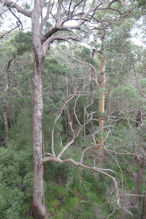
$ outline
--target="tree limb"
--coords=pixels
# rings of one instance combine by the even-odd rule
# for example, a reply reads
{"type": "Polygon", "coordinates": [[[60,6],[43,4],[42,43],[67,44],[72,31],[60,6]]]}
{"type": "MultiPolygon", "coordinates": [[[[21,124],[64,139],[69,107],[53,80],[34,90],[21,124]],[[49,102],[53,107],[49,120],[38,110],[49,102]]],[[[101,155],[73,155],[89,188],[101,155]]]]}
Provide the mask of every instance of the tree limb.
{"type": "Polygon", "coordinates": [[[19,5],[13,1],[9,0],[4,0],[4,4],[5,6],[15,8],[18,12],[23,14],[24,15],[28,17],[31,17],[32,11],[29,11],[23,8],[19,5]]]}
{"type": "Polygon", "coordinates": [[[0,39],[2,39],[2,38],[10,33],[16,29],[19,28],[19,24],[16,25],[18,26],[16,26],[12,29],[7,32],[3,33],[5,34],[0,35],[0,39]]]}
{"type": "Polygon", "coordinates": [[[55,126],[61,115],[64,109],[66,104],[73,99],[76,95],[77,94],[74,94],[70,96],[65,102],[65,104],[64,102],[56,116],[54,121],[53,126],[51,137],[52,144],[51,145],[52,153],[55,157],[54,143],[54,138],[55,126]]]}
{"type": "MultiPolygon", "coordinates": [[[[65,55],[69,57],[77,62],[81,64],[84,64],[90,66],[92,70],[93,70],[95,74],[97,74],[97,70],[96,69],[91,63],[80,60],[77,58],[67,54],[68,53],[64,53],[64,51],[63,51],[59,48],[58,47],[56,48],[60,51],[65,55]]],[[[96,77],[95,79],[94,79],[97,85],[98,88],[99,86],[98,81],[96,77]]],[[[93,79],[93,78],[92,77],[92,79],[93,79]]]]}
{"type": "Polygon", "coordinates": [[[41,24],[43,28],[44,24],[45,26],[49,18],[49,16],[53,6],[52,0],[50,0],[48,3],[47,10],[46,14],[43,20],[42,19],[42,24],[41,24]]]}
{"type": "Polygon", "coordinates": [[[20,26],[22,27],[20,28],[22,32],[23,30],[23,26],[21,21],[18,17],[11,9],[10,7],[9,10],[17,20],[16,24],[17,22],[19,27],[20,26]]]}
{"type": "Polygon", "coordinates": [[[59,35],[53,36],[53,35],[47,39],[43,45],[43,53],[45,54],[48,48],[49,44],[50,44],[57,40],[66,41],[71,40],[79,42],[81,41],[81,39],[77,37],[70,35],[65,35],[63,36],[59,35]]]}

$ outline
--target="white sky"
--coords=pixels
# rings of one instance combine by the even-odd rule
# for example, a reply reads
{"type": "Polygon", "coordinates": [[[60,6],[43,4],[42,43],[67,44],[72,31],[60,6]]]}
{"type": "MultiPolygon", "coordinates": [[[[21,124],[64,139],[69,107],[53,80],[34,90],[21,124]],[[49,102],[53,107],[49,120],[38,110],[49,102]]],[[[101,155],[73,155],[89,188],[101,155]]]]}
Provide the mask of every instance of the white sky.
{"type": "Polygon", "coordinates": [[[135,27],[134,26],[131,32],[132,38],[131,40],[136,44],[140,46],[146,47],[146,34],[145,36],[146,28],[145,30],[146,24],[146,16],[144,16],[140,19],[138,19],[140,20],[136,22],[135,27]]]}
{"type": "MultiPolygon", "coordinates": [[[[131,40],[134,44],[141,46],[146,47],[146,37],[144,33],[144,26],[146,26],[146,16],[144,16],[138,21],[137,21],[131,32],[132,37],[131,40]]],[[[0,27],[0,31],[7,30],[9,30],[16,26],[16,19],[12,14],[8,13],[7,15],[5,14],[6,17],[3,24],[0,27]]],[[[30,31],[31,27],[31,19],[22,15],[18,13],[17,14],[17,15],[20,19],[21,20],[23,25],[24,31],[30,31]]]]}

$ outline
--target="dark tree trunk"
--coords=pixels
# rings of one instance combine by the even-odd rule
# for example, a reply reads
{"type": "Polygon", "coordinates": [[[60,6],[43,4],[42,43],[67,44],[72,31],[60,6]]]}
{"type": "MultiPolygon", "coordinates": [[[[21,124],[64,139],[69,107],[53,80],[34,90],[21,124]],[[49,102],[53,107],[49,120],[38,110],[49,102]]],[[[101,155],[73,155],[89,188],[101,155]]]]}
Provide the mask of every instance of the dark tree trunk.
{"type": "Polygon", "coordinates": [[[4,130],[4,145],[7,141],[8,139],[8,125],[7,110],[7,103],[4,103],[2,106],[2,114],[3,118],[4,130]]]}
{"type": "Polygon", "coordinates": [[[145,162],[144,163],[144,158],[142,158],[142,159],[139,166],[137,174],[136,179],[135,185],[134,194],[138,194],[139,192],[140,185],[141,185],[144,172],[145,162]]]}
{"type": "MultiPolygon", "coordinates": [[[[142,158],[139,164],[139,166],[135,182],[134,194],[137,195],[139,194],[140,184],[141,186],[143,176],[144,174],[145,164],[145,160],[146,159],[142,158]]],[[[134,197],[132,201],[132,205],[135,206],[136,206],[137,202],[137,197],[134,197]]]]}

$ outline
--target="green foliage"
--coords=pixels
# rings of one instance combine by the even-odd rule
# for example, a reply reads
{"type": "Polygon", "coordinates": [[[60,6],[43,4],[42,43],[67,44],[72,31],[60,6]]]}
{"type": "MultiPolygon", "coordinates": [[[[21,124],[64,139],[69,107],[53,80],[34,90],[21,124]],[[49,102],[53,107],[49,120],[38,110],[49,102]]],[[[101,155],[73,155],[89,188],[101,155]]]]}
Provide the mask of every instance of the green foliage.
{"type": "MultiPolygon", "coordinates": [[[[59,171],[54,173],[56,174],[52,177],[52,173],[50,174],[51,178],[51,180],[53,179],[52,183],[45,183],[46,199],[46,203],[48,207],[49,214],[53,216],[53,218],[57,219],[62,218],[72,218],[76,217],[81,218],[98,218],[100,212],[101,216],[107,214],[107,209],[102,198],[101,189],[100,191],[99,183],[97,184],[91,172],[85,171],[83,175],[82,176],[81,197],[80,202],[80,208],[79,206],[78,185],[78,181],[76,176],[77,174],[77,170],[78,169],[74,168],[73,180],[67,178],[61,182],[61,179],[60,181],[56,181],[56,177],[58,178],[59,171]],[[98,187],[98,193],[94,191],[96,187],[98,187]],[[71,180],[71,184],[67,185],[69,180],[71,180]],[[55,184],[54,182],[55,179],[55,184]]],[[[103,187],[103,183],[101,181],[101,188],[103,187]]],[[[61,166],[57,165],[60,170],[61,166]]],[[[63,173],[60,173],[62,176],[63,179],[63,173]]],[[[63,167],[61,171],[65,170],[63,167]]],[[[48,172],[45,174],[48,175],[48,172]]],[[[51,168],[52,170],[55,168],[51,168]]],[[[69,174],[68,172],[67,175],[69,174]]]]}
{"type": "Polygon", "coordinates": [[[0,218],[8,219],[10,218],[14,219],[18,219],[23,216],[22,214],[23,210],[23,206],[25,202],[30,200],[31,196],[30,195],[32,191],[32,165],[30,161],[32,154],[23,150],[22,149],[18,150],[18,147],[14,141],[10,143],[9,142],[8,148],[1,148],[0,153],[1,158],[0,167],[3,171],[0,174],[0,218]]]}
{"type": "Polygon", "coordinates": [[[131,99],[136,98],[137,94],[137,90],[133,87],[129,86],[120,86],[116,87],[113,91],[113,94],[117,100],[121,98],[122,97],[123,99],[128,98],[131,100],[131,99]]]}
{"type": "MultiPolygon", "coordinates": [[[[22,192],[18,189],[15,188],[11,189],[10,188],[5,186],[1,184],[0,185],[0,194],[1,192],[0,199],[0,217],[6,219],[12,218],[13,219],[19,219],[23,201],[23,192],[22,192]]],[[[11,174],[13,174],[12,172],[11,174]]]]}
{"type": "Polygon", "coordinates": [[[66,65],[58,61],[54,58],[46,58],[44,65],[44,70],[46,73],[47,74],[54,74],[54,76],[61,74],[61,75],[65,75],[69,70],[66,65]]]}
{"type": "Polygon", "coordinates": [[[133,1],[137,2],[139,8],[144,9],[145,11],[146,7],[145,0],[135,0],[133,1]]]}
{"type": "Polygon", "coordinates": [[[30,51],[32,47],[32,33],[30,32],[19,32],[16,36],[15,34],[14,40],[13,38],[12,42],[16,49],[16,55],[21,55],[25,52],[30,51]]]}

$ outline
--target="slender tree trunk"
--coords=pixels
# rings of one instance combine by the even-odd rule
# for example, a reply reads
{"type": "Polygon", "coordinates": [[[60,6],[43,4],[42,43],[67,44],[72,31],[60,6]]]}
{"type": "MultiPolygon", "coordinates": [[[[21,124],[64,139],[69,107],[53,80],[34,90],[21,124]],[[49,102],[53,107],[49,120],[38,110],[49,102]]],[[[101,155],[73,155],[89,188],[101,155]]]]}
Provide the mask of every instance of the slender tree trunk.
{"type": "MultiPolygon", "coordinates": [[[[99,103],[99,117],[98,121],[99,129],[101,130],[99,134],[102,134],[102,132],[104,121],[103,116],[105,105],[105,96],[104,92],[105,84],[105,75],[104,70],[105,72],[105,64],[104,51],[103,49],[101,53],[100,64],[100,84],[99,84],[101,91],[100,90],[99,103]]],[[[103,145],[103,138],[104,137],[100,136],[98,142],[99,146],[98,149],[101,150],[103,145]]]]}
{"type": "MultiPolygon", "coordinates": [[[[91,82],[90,87],[91,95],[93,92],[93,84],[92,79],[93,75],[92,68],[90,74],[91,82]]],[[[93,125],[93,120],[91,120],[91,132],[92,134],[94,130],[93,125]]],[[[91,104],[90,109],[91,114],[93,111],[93,104],[91,104]]],[[[93,56],[92,57],[93,59],[93,56]]]]}
{"type": "Polygon", "coordinates": [[[146,192],[144,195],[144,206],[143,204],[144,208],[144,214],[143,219],[146,219],[146,192]]]}
{"type": "Polygon", "coordinates": [[[33,200],[32,209],[33,215],[35,219],[42,219],[46,218],[46,213],[44,197],[43,176],[43,165],[39,165],[43,155],[42,140],[42,117],[43,109],[42,88],[42,62],[37,55],[38,54],[35,54],[34,60],[34,64],[33,85],[33,158],[34,164],[33,171],[34,175],[33,180],[33,200]]]}
{"type": "MultiPolygon", "coordinates": [[[[145,164],[145,158],[142,158],[139,164],[139,166],[135,182],[134,193],[136,195],[140,194],[139,193],[140,186],[142,182],[143,174],[144,176],[145,164]]],[[[137,203],[137,197],[134,197],[132,201],[132,205],[135,206],[137,203]]]]}
{"type": "Polygon", "coordinates": [[[142,159],[139,166],[136,178],[135,186],[134,190],[134,194],[138,194],[139,193],[139,189],[142,182],[143,174],[144,174],[145,162],[143,161],[145,161],[143,157],[142,159]]]}
{"type": "Polygon", "coordinates": [[[79,166],[78,171],[78,209],[80,209],[81,195],[81,191],[82,177],[82,170],[79,166]]]}
{"type": "Polygon", "coordinates": [[[8,139],[8,125],[7,110],[7,105],[6,96],[8,88],[8,77],[7,79],[8,75],[8,71],[6,71],[8,70],[4,71],[2,76],[3,86],[3,94],[4,102],[2,106],[2,114],[3,118],[4,130],[4,143],[6,143],[8,139]]]}
{"type": "Polygon", "coordinates": [[[7,67],[5,71],[3,71],[2,76],[3,92],[4,103],[2,105],[2,114],[3,118],[4,130],[4,143],[7,143],[8,137],[8,123],[7,108],[7,102],[6,98],[8,87],[8,73],[10,68],[11,62],[14,60],[12,59],[10,60],[9,61],[7,67]]]}
{"type": "Polygon", "coordinates": [[[40,165],[40,162],[43,156],[43,149],[42,128],[42,122],[43,108],[42,87],[42,67],[44,58],[42,45],[41,40],[42,32],[42,28],[41,24],[42,16],[43,1],[41,0],[35,0],[34,2],[34,6],[31,17],[32,19],[32,32],[33,40],[34,58],[34,62],[33,83],[33,98],[32,96],[33,102],[33,175],[34,173],[33,180],[33,197],[32,210],[34,219],[46,219],[47,215],[45,205],[44,191],[43,180],[43,165],[40,165]]]}
{"type": "MultiPolygon", "coordinates": [[[[69,103],[67,103],[66,115],[67,123],[67,130],[66,128],[67,132],[67,134],[69,137],[71,133],[70,122],[72,122],[71,118],[70,107],[69,103]]],[[[69,80],[67,75],[66,77],[66,83],[67,87],[66,92],[67,98],[69,95],[69,80]]]]}
{"type": "Polygon", "coordinates": [[[68,127],[70,130],[70,126],[69,123],[73,120],[71,120],[70,107],[68,102],[67,105],[67,109],[66,113],[67,111],[67,117],[68,127]]]}
{"type": "Polygon", "coordinates": [[[3,118],[4,130],[4,145],[7,141],[8,139],[8,125],[7,110],[7,103],[4,103],[2,106],[2,114],[3,118]]]}

